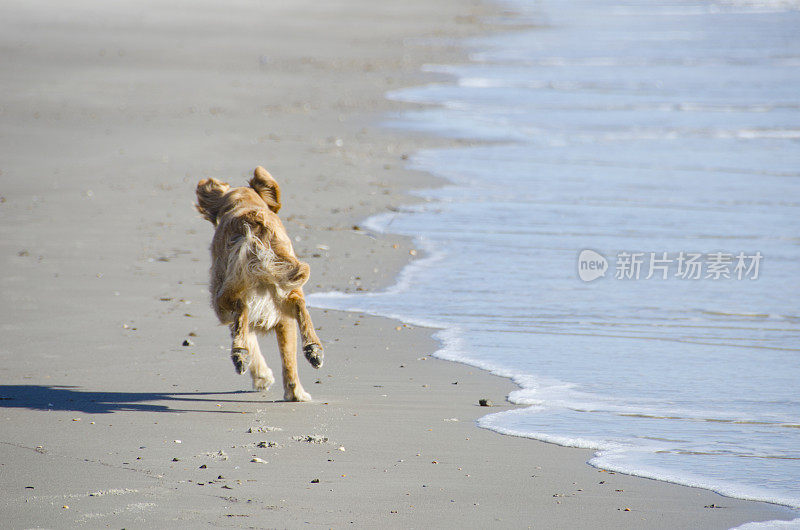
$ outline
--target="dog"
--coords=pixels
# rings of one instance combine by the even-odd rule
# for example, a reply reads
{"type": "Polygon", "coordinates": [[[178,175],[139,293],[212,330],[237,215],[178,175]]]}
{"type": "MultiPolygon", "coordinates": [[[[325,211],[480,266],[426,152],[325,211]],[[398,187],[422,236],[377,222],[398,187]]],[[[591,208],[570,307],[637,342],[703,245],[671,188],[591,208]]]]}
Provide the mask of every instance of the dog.
{"type": "Polygon", "coordinates": [[[256,334],[275,330],[282,362],[284,399],[288,401],[310,401],[311,397],[300,383],[297,371],[297,329],[299,325],[305,357],[315,369],[322,366],[324,354],[307,309],[302,288],[309,278],[310,267],[296,258],[289,236],[277,214],[281,207],[281,193],[277,181],[260,165],[255,170],[248,187],[230,187],[228,183],[211,178],[200,180],[196,188],[197,208],[201,215],[215,226],[211,249],[210,292],[212,306],[220,322],[229,326],[232,338],[231,357],[237,373],[242,374],[249,369],[254,390],[267,390],[275,380],[272,371],[267,365],[260,351],[256,334]]]}

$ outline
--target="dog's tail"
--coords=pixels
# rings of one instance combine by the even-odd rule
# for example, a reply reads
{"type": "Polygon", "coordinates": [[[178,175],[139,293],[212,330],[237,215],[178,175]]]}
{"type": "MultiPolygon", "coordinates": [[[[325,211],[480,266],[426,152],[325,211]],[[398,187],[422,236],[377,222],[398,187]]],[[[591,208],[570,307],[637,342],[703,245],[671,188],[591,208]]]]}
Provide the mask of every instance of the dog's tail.
{"type": "Polygon", "coordinates": [[[223,197],[230,187],[227,183],[218,180],[214,178],[202,179],[198,184],[196,190],[196,194],[198,202],[195,206],[202,216],[216,226],[218,215],[223,203],[223,197]]]}
{"type": "Polygon", "coordinates": [[[268,242],[263,240],[256,235],[248,222],[243,222],[242,227],[242,233],[231,240],[227,250],[228,259],[225,270],[225,275],[221,291],[239,291],[255,284],[267,284],[272,285],[276,288],[278,297],[282,299],[287,298],[292,290],[302,287],[308,278],[308,265],[298,262],[292,263],[276,255],[268,242]]]}

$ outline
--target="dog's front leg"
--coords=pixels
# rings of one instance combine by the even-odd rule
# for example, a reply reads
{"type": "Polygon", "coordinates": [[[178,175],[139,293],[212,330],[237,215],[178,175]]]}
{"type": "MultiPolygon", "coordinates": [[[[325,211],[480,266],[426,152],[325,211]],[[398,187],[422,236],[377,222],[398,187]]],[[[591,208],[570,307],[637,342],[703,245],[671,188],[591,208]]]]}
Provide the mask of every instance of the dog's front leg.
{"type": "Polygon", "coordinates": [[[283,317],[275,328],[282,361],[283,373],[284,395],[284,399],[288,401],[311,401],[311,397],[304,389],[299,380],[297,371],[296,352],[297,347],[296,320],[290,317],[283,317]]]}
{"type": "Polygon", "coordinates": [[[324,352],[319,339],[315,332],[312,321],[307,309],[302,289],[295,289],[289,294],[288,299],[294,306],[297,322],[299,326],[303,345],[303,349],[305,357],[314,368],[318,368],[322,366],[324,359],[324,352]]]}
{"type": "Polygon", "coordinates": [[[248,344],[247,337],[249,333],[249,315],[247,306],[242,306],[230,328],[232,340],[231,357],[236,370],[240,375],[244,373],[250,365],[251,355],[248,349],[248,344]]]}

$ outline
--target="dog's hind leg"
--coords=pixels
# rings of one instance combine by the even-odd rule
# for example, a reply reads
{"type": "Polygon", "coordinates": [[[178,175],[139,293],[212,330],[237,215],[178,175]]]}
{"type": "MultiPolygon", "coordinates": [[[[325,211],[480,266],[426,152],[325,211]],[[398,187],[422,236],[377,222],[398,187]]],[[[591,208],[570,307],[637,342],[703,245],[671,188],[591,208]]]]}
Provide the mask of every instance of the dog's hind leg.
{"type": "Polygon", "coordinates": [[[251,353],[248,349],[248,342],[247,337],[249,333],[249,313],[247,307],[243,306],[237,313],[234,321],[230,326],[232,341],[231,358],[236,370],[240,375],[244,373],[250,365],[251,357],[251,353]]]}
{"type": "MultiPolygon", "coordinates": [[[[302,287],[309,280],[310,272],[309,264],[299,261],[295,256],[291,246],[291,242],[284,234],[282,238],[274,229],[267,232],[269,239],[269,245],[275,258],[267,264],[267,269],[270,275],[284,292],[289,293],[286,299],[292,306],[292,320],[300,327],[304,353],[307,359],[315,368],[319,368],[323,362],[323,349],[313,328],[313,324],[306,308],[302,287]]],[[[293,327],[292,333],[296,333],[293,327]]]]}
{"type": "Polygon", "coordinates": [[[284,399],[288,401],[311,401],[311,396],[305,391],[300,382],[297,371],[296,353],[297,349],[296,320],[290,317],[283,317],[275,328],[282,361],[284,393],[284,399]]]}
{"type": "Polygon", "coordinates": [[[302,340],[303,346],[303,351],[306,358],[314,368],[318,368],[322,366],[324,358],[324,353],[318,337],[315,332],[310,316],[308,312],[302,290],[296,289],[289,294],[288,299],[294,306],[302,340]]]}
{"type": "Polygon", "coordinates": [[[272,371],[267,365],[260,351],[256,333],[250,329],[246,336],[246,340],[247,348],[250,354],[250,364],[249,368],[254,390],[266,391],[274,382],[274,376],[272,371]]]}

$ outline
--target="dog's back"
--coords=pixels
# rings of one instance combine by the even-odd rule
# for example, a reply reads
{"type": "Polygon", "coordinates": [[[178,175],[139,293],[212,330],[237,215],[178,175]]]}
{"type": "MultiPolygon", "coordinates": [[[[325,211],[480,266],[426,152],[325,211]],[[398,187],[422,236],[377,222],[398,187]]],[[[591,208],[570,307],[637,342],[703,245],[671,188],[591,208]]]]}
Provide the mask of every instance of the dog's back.
{"type": "Polygon", "coordinates": [[[264,330],[271,330],[280,319],[282,307],[289,291],[302,285],[300,281],[288,282],[282,281],[295,267],[276,258],[269,239],[278,239],[291,250],[291,243],[279,218],[268,206],[259,193],[251,187],[230,188],[224,183],[207,178],[198,185],[198,210],[216,226],[211,248],[212,259],[211,282],[212,304],[222,324],[231,324],[243,303],[249,310],[249,323],[264,330]]]}

